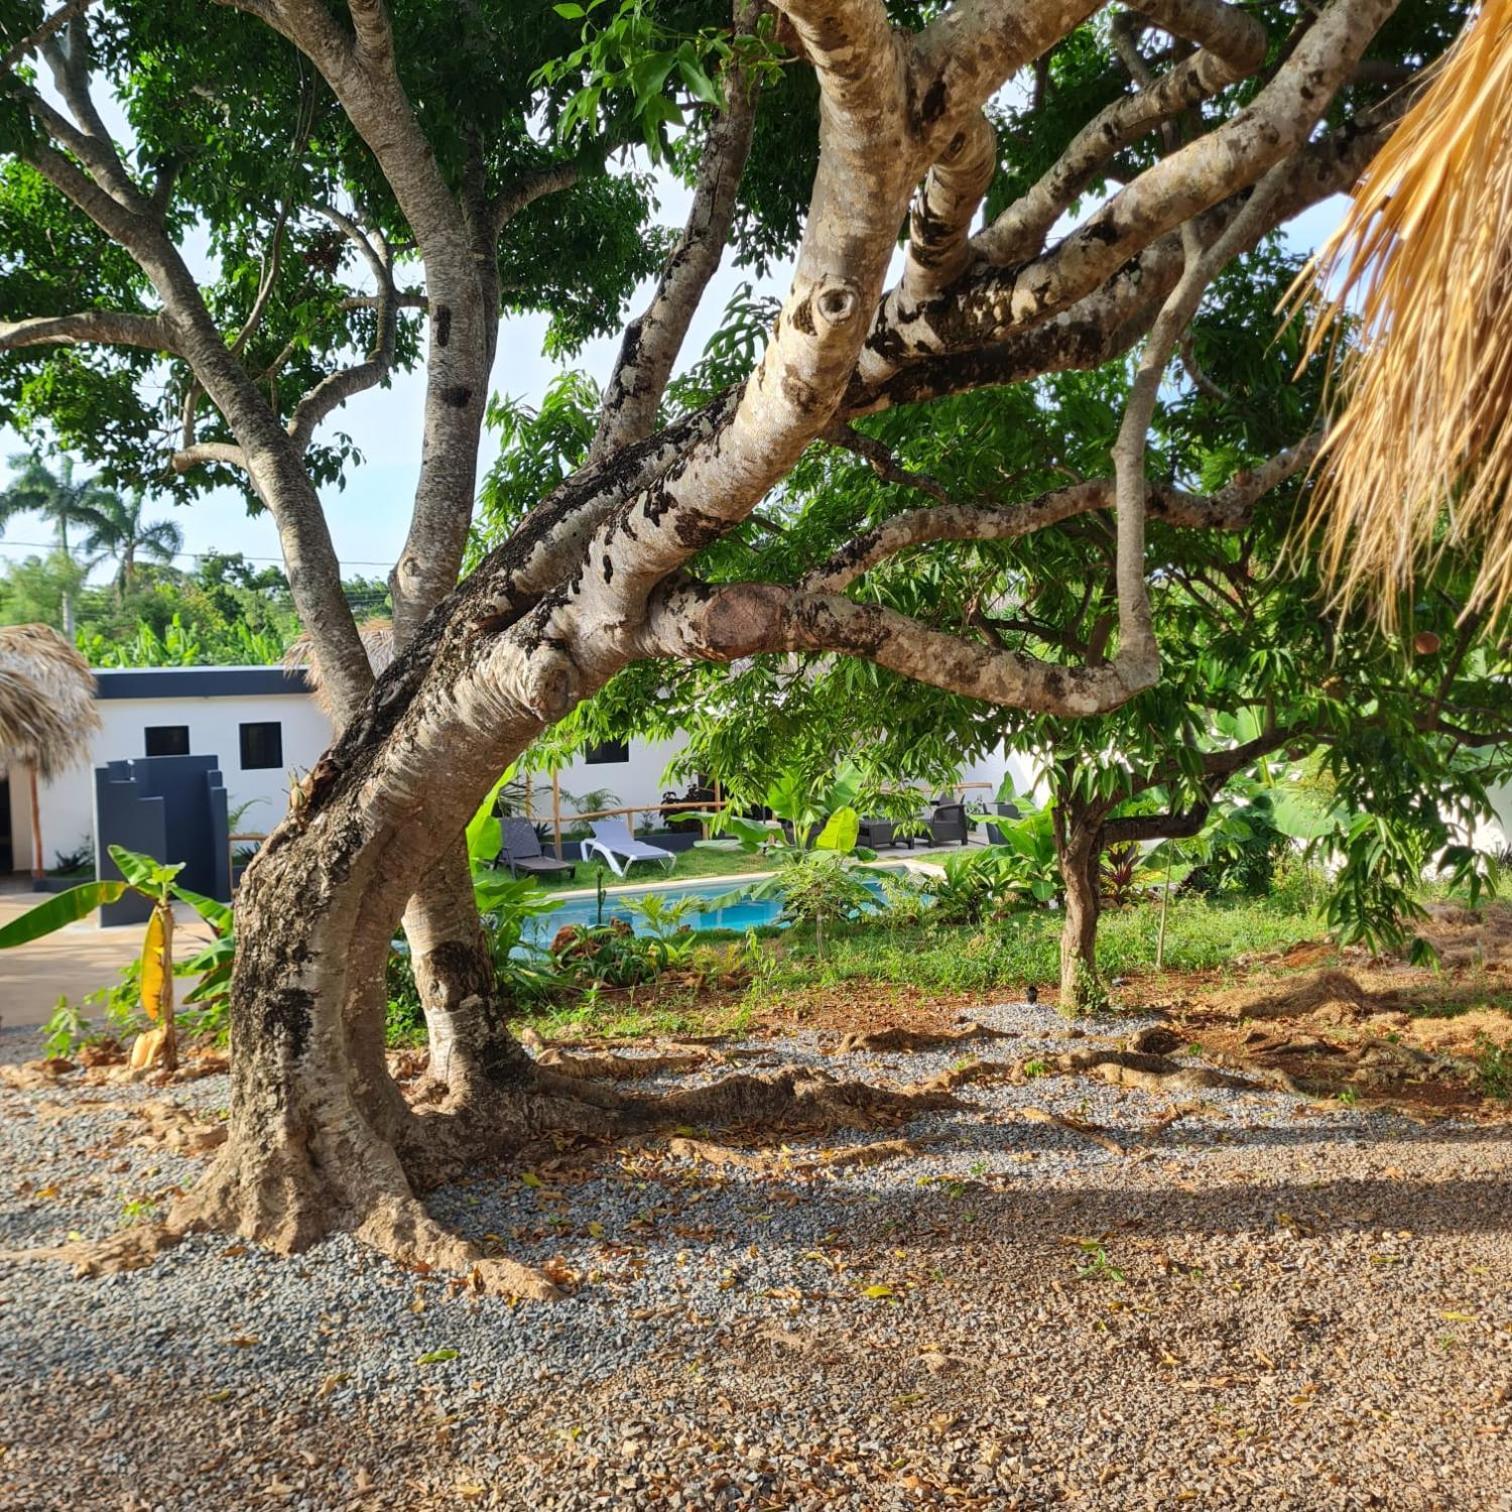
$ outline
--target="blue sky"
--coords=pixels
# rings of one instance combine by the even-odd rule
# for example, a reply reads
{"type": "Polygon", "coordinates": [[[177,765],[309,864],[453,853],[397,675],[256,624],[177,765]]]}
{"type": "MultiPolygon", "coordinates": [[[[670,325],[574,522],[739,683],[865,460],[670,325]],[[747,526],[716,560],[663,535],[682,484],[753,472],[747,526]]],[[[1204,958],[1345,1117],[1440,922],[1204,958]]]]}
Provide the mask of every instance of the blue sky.
{"type": "MultiPolygon", "coordinates": [[[[348,574],[385,575],[404,540],[418,467],[424,376],[414,372],[396,375],[390,388],[361,394],[326,422],[352,436],[365,460],[351,471],[345,490],[326,490],[327,513],[337,551],[348,574]]],[[[562,366],[581,366],[602,383],[610,370],[618,343],[612,339],[595,340],[570,364],[555,363],[542,355],[547,317],[535,315],[507,320],[502,327],[492,381],[493,392],[537,402],[562,366]]],[[[163,504],[158,512],[177,520],[184,532],[186,553],[238,551],[252,558],[278,560],[277,534],[267,516],[249,517],[238,495],[226,488],[184,509],[163,504]]],[[[710,285],[684,348],[684,362],[695,360],[716,328],[725,303],[750,272],[725,264],[710,285]]],[[[1334,228],[1342,212],[1343,199],[1335,199],[1310,211],[1291,225],[1287,238],[1298,250],[1311,250],[1334,228]]],[[[32,554],[47,535],[41,523],[22,517],[0,537],[0,557],[9,560],[32,554]]],[[[662,218],[675,225],[686,211],[686,190],[668,181],[661,208],[662,218]]],[[[758,292],[783,293],[791,273],[791,265],[776,267],[758,292]]],[[[20,436],[0,426],[0,456],[8,457],[23,449],[20,436]]],[[[486,436],[481,461],[484,470],[498,453],[494,438],[486,436]]],[[[649,282],[637,291],[631,310],[642,308],[652,287],[649,282]]]]}

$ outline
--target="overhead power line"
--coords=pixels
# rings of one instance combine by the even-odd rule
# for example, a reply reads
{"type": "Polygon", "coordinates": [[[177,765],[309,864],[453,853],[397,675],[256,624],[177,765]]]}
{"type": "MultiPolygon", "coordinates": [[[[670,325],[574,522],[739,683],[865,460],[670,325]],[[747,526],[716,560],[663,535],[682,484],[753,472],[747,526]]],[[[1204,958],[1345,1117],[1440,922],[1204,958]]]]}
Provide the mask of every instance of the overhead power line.
{"type": "MultiPolygon", "coordinates": [[[[255,556],[237,552],[200,552],[180,551],[173,554],[174,558],[190,558],[198,561],[214,557],[235,557],[247,562],[283,566],[282,557],[255,556]]],[[[50,551],[58,549],[57,541],[43,542],[2,539],[0,543],[0,550],[11,549],[42,550],[50,551]]],[[[349,560],[342,560],[338,562],[342,568],[351,567],[379,568],[387,571],[394,565],[390,562],[349,560]]]]}

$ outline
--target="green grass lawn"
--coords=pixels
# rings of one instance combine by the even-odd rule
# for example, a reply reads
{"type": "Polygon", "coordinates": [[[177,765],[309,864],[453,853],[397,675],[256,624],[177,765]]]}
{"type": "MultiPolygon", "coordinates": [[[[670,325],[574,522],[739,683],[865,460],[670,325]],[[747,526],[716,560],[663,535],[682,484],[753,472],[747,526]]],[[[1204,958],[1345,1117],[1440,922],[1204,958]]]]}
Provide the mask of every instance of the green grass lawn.
{"type": "MultiPolygon", "coordinates": [[[[613,1038],[694,1032],[739,1033],[766,1012],[812,989],[845,988],[853,995],[875,982],[881,995],[897,987],[921,992],[980,994],[983,1002],[1020,995],[1030,982],[1045,987],[1058,983],[1060,913],[1041,909],[979,927],[888,926],[884,919],[848,925],[828,935],[822,959],[807,929],[760,929],[761,963],[745,990],[707,995],[691,985],[663,982],[629,990],[577,991],[527,1009],[526,1017],[543,1035],[588,1033],[613,1038]]],[[[1164,966],[1171,971],[1232,969],[1236,978],[1246,970],[1236,959],[1276,951],[1325,934],[1317,913],[1276,899],[1213,901],[1195,896],[1174,901],[1168,915],[1164,966]]],[[[1099,931],[1099,960],[1107,977],[1153,972],[1159,920],[1158,906],[1143,904],[1104,914],[1099,931]]],[[[710,931],[711,945],[735,937],[710,931]]]]}
{"type": "MultiPolygon", "coordinates": [[[[890,929],[884,924],[854,924],[827,939],[825,958],[817,959],[809,932],[784,931],[784,948],[765,983],[770,990],[868,979],[948,991],[992,991],[1058,982],[1061,914],[1047,910],[1018,914],[978,929],[917,927],[890,929]]],[[[1323,933],[1322,921],[1312,910],[1296,911],[1266,899],[1217,902],[1194,896],[1173,901],[1167,920],[1165,967],[1171,970],[1210,970],[1232,964],[1236,957],[1280,950],[1323,933]]],[[[1159,924],[1159,907],[1144,904],[1103,914],[1098,933],[1098,964],[1108,977],[1153,971],[1159,924]]]]}

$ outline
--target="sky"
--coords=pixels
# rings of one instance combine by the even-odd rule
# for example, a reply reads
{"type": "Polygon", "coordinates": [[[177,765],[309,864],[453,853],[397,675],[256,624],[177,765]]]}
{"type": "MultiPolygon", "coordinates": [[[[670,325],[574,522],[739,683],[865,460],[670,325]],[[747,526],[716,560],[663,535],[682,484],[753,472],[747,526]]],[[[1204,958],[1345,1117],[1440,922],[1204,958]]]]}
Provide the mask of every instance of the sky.
{"type": "MultiPolygon", "coordinates": [[[[402,548],[417,478],[425,377],[419,369],[394,375],[390,387],[360,394],[325,421],[325,430],[340,429],[352,437],[364,460],[349,471],[346,487],[323,490],[331,533],[345,576],[385,576],[402,548]]],[[[537,404],[556,375],[567,367],[583,368],[602,384],[610,373],[618,344],[617,337],[591,341],[576,358],[560,363],[542,354],[549,317],[534,314],[508,319],[502,324],[491,384],[492,392],[537,404]]],[[[183,530],[185,555],[178,565],[189,568],[196,553],[240,552],[252,560],[280,561],[277,534],[269,515],[249,516],[240,494],[226,487],[182,508],[165,502],[148,510],[148,518],[171,517],[183,530]]],[[[683,347],[680,367],[698,360],[734,290],[753,275],[725,260],[710,283],[683,347]]],[[[1339,196],[1298,217],[1286,235],[1295,250],[1312,251],[1339,222],[1345,201],[1339,196]]],[[[0,537],[0,561],[33,555],[49,541],[45,525],[25,515],[12,522],[0,537]]],[[[666,177],[661,184],[660,220],[680,227],[688,206],[688,190],[666,177]]],[[[793,269],[790,262],[774,266],[756,292],[784,294],[793,269]]],[[[8,458],[25,449],[21,436],[0,426],[0,457],[8,458]]],[[[479,480],[497,456],[498,444],[493,434],[484,434],[479,480]]],[[[644,308],[655,283],[647,279],[627,307],[626,318],[644,308]]]]}

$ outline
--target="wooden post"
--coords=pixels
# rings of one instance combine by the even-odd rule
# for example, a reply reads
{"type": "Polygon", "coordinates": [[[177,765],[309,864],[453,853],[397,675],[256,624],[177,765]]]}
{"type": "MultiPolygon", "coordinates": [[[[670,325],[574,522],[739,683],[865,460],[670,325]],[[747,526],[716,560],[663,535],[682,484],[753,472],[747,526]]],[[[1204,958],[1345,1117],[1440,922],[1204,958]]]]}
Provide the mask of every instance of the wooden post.
{"type": "Polygon", "coordinates": [[[43,846],[41,825],[38,780],[35,766],[28,766],[29,777],[32,836],[32,875],[34,880],[45,877],[45,867],[43,863],[43,846]]]}
{"type": "Polygon", "coordinates": [[[533,822],[533,777],[531,773],[527,772],[524,779],[524,817],[533,822]]]}
{"type": "Polygon", "coordinates": [[[552,817],[554,833],[554,853],[558,861],[563,860],[563,850],[561,816],[561,795],[559,771],[553,767],[552,776],[552,817]]]}

